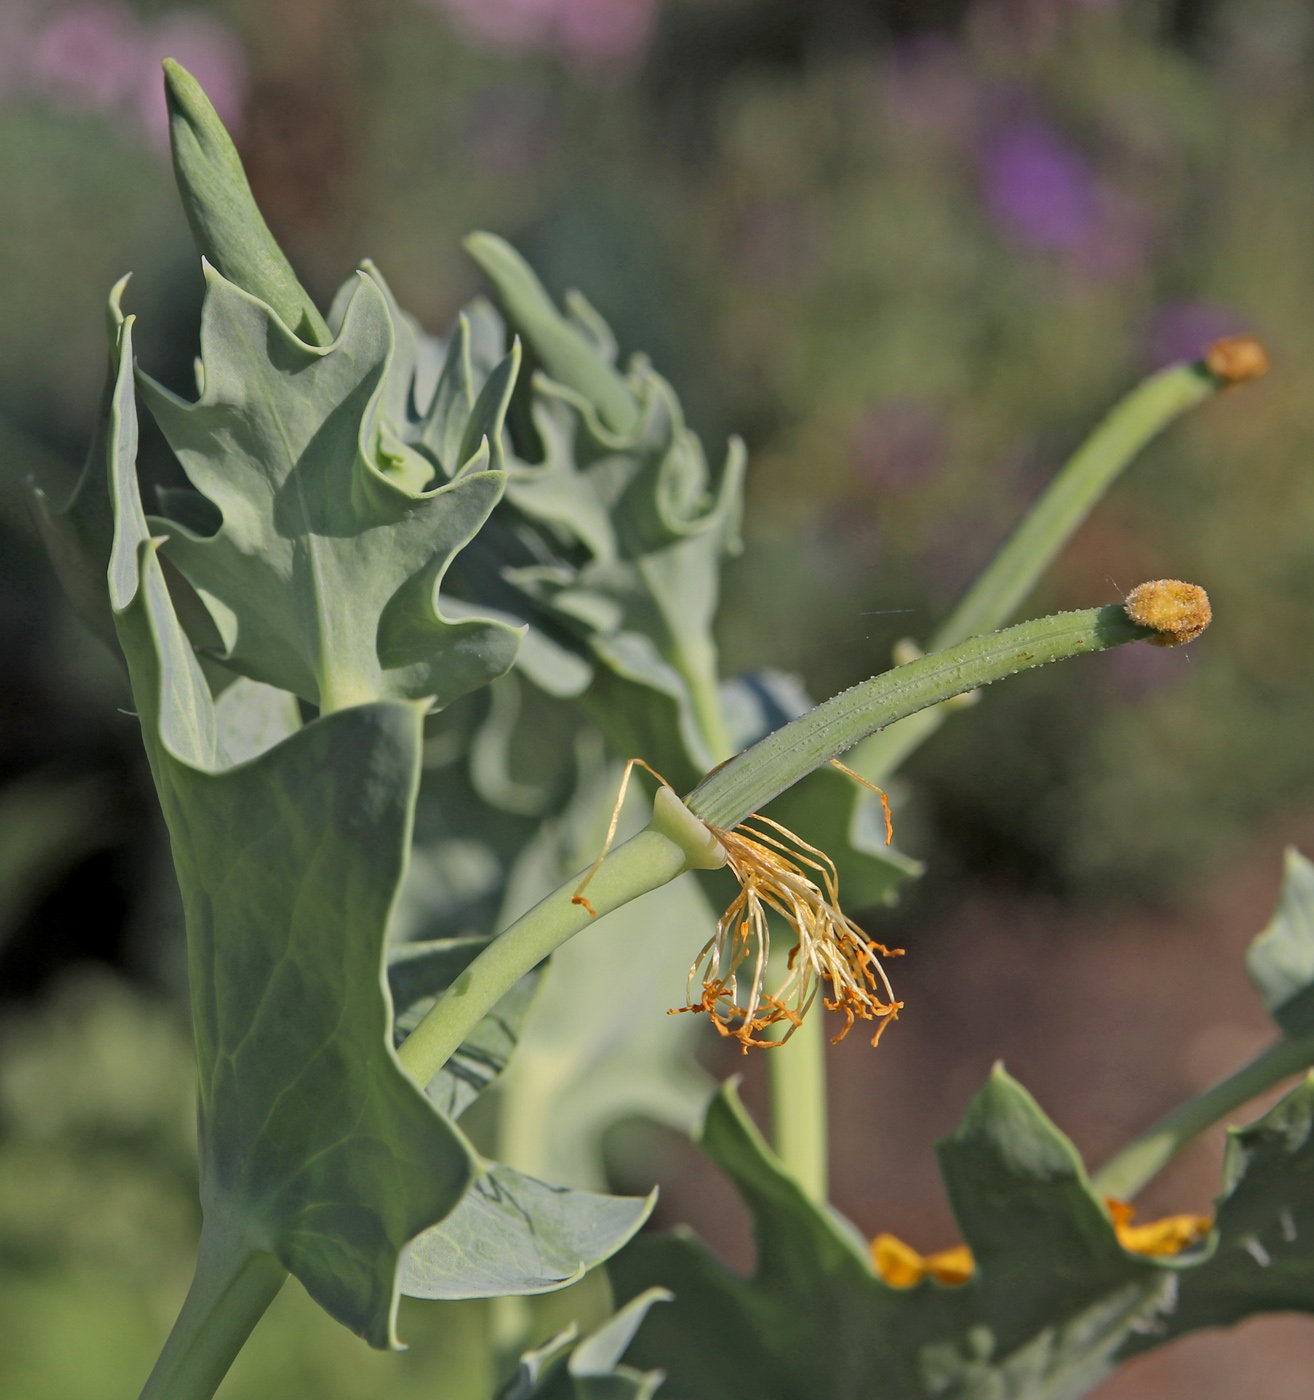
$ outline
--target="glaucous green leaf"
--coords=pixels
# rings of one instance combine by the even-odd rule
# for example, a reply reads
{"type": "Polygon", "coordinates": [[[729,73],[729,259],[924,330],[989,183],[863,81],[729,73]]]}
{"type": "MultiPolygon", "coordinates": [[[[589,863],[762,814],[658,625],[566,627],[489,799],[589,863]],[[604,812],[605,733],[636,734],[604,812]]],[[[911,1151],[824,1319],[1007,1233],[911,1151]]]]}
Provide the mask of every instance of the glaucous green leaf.
{"type": "Polygon", "coordinates": [[[534,375],[528,408],[534,442],[519,434],[505,501],[458,571],[464,593],[474,601],[533,623],[550,645],[574,651],[591,662],[596,678],[581,700],[618,753],[644,755],[678,786],[685,786],[730,752],[717,693],[716,653],[710,630],[719,590],[720,557],[737,548],[744,459],[742,444],[732,441],[724,466],[714,475],[670,385],[637,355],[624,375],[614,367],[615,341],[597,313],[576,295],[568,317],[560,314],[519,254],[491,235],[475,234],[466,245],[493,284],[510,321],[546,372],[534,375]]]}
{"type": "MultiPolygon", "coordinates": [[[[172,843],[187,919],[200,1090],[200,1130],[206,1239],[200,1263],[247,1253],[275,1256],[329,1312],[377,1346],[392,1345],[398,1288],[443,1299],[547,1291],[572,1281],[628,1240],[653,1203],[554,1189],[493,1163],[479,1163],[459,1132],[399,1067],[381,971],[386,936],[409,845],[423,743],[423,704],[388,700],[331,712],[242,762],[227,754],[210,687],[174,612],[137,492],[129,326],[110,424],[117,528],[110,568],[110,594],[172,843]]],[[[439,1096],[459,1107],[505,1063],[531,986],[521,986],[474,1034],[439,1085],[439,1096]]],[[[399,956],[394,979],[406,1014],[459,974],[472,949],[429,946],[399,956]]],[[[245,708],[259,710],[269,688],[236,681],[245,708]]]]}
{"type": "Polygon", "coordinates": [[[108,443],[116,527],[109,572],[110,598],[170,836],[187,919],[193,1022],[198,1061],[202,1196],[207,1237],[278,1258],[329,1312],[376,1346],[394,1345],[398,1258],[406,1243],[457,1205],[476,1167],[466,1142],[401,1069],[393,1050],[382,968],[388,917],[405,862],[422,742],[422,705],[384,701],[328,714],[247,762],[234,764],[223,754],[211,691],[174,612],[139,499],[135,471],[136,428],[129,321],[124,327],[108,443]]]}
{"type": "Polygon", "coordinates": [[[1224,1168],[1224,1190],[1216,1208],[1217,1240],[1209,1259],[1198,1268],[1181,1272],[1176,1304],[1154,1332],[1128,1338],[1122,1355],[1129,1356],[1198,1328],[1231,1325],[1258,1313],[1289,1311],[1314,1312],[1314,1109],[1314,1076],[1308,1076],[1254,1125],[1230,1129],[1224,1168]]]}
{"type": "MultiPolygon", "coordinates": [[[[687,1132],[698,1119],[715,1086],[694,1058],[701,1027],[698,1016],[667,1014],[684,1003],[689,964],[715,927],[715,918],[694,876],[685,876],[614,912],[555,951],[521,1036],[521,1047],[502,1083],[499,1155],[525,1172],[576,1187],[604,1186],[603,1139],[609,1127],[628,1118],[645,1118],[687,1132]]],[[[589,861],[601,847],[619,779],[619,768],[600,765],[583,778],[576,799],[560,819],[545,824],[514,866],[500,922],[509,923],[589,861]]],[[[644,804],[634,783],[620,835],[642,825],[644,804]]]]}
{"type": "Polygon", "coordinates": [[[812,1203],[764,1143],[728,1086],[713,1102],[703,1131],[702,1148],[731,1178],[754,1216],[758,1265],[749,1280],[731,1274],[690,1236],[640,1237],[609,1266],[619,1298],[659,1283],[675,1292],[675,1304],[649,1317],[631,1350],[637,1364],[664,1366],[672,1400],[747,1394],[769,1400],[837,1400],[873,1396],[1073,1400],[1105,1376],[1131,1335],[1151,1337],[1173,1307],[1177,1285],[1209,1252],[1156,1260],[1124,1251],[1105,1207],[1091,1192],[1076,1152],[1022,1088],[997,1069],[941,1152],[942,1167],[960,1227],[977,1258],[977,1269],[963,1286],[947,1286],[929,1277],[909,1289],[892,1288],[874,1273],[865,1240],[832,1209],[812,1203]]]}
{"type": "MultiPolygon", "coordinates": [[[[466,250],[495,286],[510,319],[528,339],[550,377],[595,407],[599,418],[611,431],[622,434],[631,432],[640,413],[635,398],[624,377],[614,369],[615,342],[602,319],[589,307],[585,313],[586,326],[581,326],[579,316],[569,319],[560,315],[531,269],[505,241],[487,233],[474,233],[465,241],[466,250]]],[[[576,306],[587,306],[577,295],[576,306]]]]}
{"type": "Polygon", "coordinates": [[[1314,864],[1293,848],[1287,849],[1278,905],[1268,926],[1253,940],[1246,957],[1247,970],[1271,1014],[1285,1035],[1296,1037],[1314,1029],[1314,864]]]}
{"type": "Polygon", "coordinates": [[[447,620],[437,609],[438,586],[452,556],[479,531],[502,492],[504,476],[470,463],[459,478],[428,489],[433,464],[380,429],[377,413],[394,347],[393,323],[378,282],[362,274],[334,343],[325,348],[305,344],[288,331],[270,307],[207,266],[201,333],[201,398],[191,405],[140,374],[140,390],[192,483],[223,517],[217,533],[203,535],[178,522],[154,522],[169,539],[163,550],[203,600],[221,640],[218,655],[231,669],[302,697],[325,711],[382,698],[435,698],[440,706],[508,669],[515,655],[519,634],[506,624],[479,619],[447,620]]]}
{"type": "Polygon", "coordinates": [[[671,1295],[664,1289],[652,1288],[634,1298],[575,1346],[577,1332],[573,1325],[522,1357],[519,1369],[499,1394],[498,1400],[651,1400],[666,1379],[661,1371],[640,1372],[620,1364],[636,1332],[654,1303],[671,1301],[671,1295]]]}
{"type": "Polygon", "coordinates": [[[409,1245],[401,1267],[401,1290],[410,1296],[443,1299],[535,1294],[562,1288],[582,1277],[587,1270],[609,1258],[636,1233],[655,1205],[656,1191],[646,1198],[626,1198],[551,1186],[497,1163],[487,1162],[452,1213],[409,1245]]]}

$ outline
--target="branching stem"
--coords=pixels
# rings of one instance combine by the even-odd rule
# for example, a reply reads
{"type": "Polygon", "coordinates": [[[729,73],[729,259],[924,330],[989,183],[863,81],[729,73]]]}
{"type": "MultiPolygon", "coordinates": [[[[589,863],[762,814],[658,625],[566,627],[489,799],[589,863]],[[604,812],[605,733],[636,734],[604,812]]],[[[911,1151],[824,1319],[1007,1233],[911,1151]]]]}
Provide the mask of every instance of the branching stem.
{"type": "MultiPolygon", "coordinates": [[[[1007,623],[1093,508],[1144,447],[1176,419],[1216,394],[1225,383],[1200,363],[1173,365],[1141,384],[1117,403],[1067,462],[963,599],[933,635],[927,649],[935,652],[1007,623]]],[[[853,763],[868,779],[879,783],[897,770],[904,760],[944,722],[948,709],[926,709],[865,740],[853,763]]]]}
{"type": "MultiPolygon", "coordinates": [[[[1131,622],[1117,606],[1051,616],[970,641],[882,674],[830,700],[755,745],[713,773],[695,789],[686,806],[701,821],[730,830],[781,791],[873,731],[915,711],[1026,668],[1101,650],[1153,634],[1131,622]]],[[[580,881],[577,875],[535,906],[493,941],[437,1001],[398,1051],[403,1066],[419,1082],[426,1085],[497,1002],[526,973],[592,921],[588,909],[571,901],[580,881]]],[[[599,917],[698,865],[695,846],[674,822],[655,820],[653,826],[611,852],[598,868],[589,883],[589,899],[599,917]]]]}

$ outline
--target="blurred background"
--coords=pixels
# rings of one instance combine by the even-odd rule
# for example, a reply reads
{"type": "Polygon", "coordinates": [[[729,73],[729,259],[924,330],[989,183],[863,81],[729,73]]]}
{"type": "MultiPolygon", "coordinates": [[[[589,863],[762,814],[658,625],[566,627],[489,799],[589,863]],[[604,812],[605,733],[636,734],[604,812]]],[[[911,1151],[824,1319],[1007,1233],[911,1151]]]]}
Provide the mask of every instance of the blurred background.
{"type": "MultiPolygon", "coordinates": [[[[1269,1034],[1239,957],[1271,911],[1285,841],[1314,850],[1314,408],[1314,10],[1303,0],[225,0],[180,8],[164,0],[0,0],[0,1135],[0,1393],[37,1399],[135,1394],[186,1287],[197,1221],[180,917],[152,789],[118,670],[66,608],[25,511],[24,478],[67,492],[84,453],[104,369],[103,298],[127,270],[145,367],[179,388],[190,378],[202,279],[172,187],[158,61],[172,54],[198,75],[237,138],[261,207],[307,285],[324,304],[361,255],[375,258],[403,304],[439,333],[479,284],[458,243],[474,227],[510,237],[556,294],[576,285],[674,383],[706,443],[740,431],[751,449],[745,554],[729,566],[720,626],[724,674],[768,665],[795,673],[820,698],[884,668],[899,637],[924,638],[1083,434],[1139,376],[1238,330],[1259,333],[1275,361],[1267,380],[1226,394],[1152,446],[1068,548],[1028,612],[1114,601],[1143,578],[1182,577],[1208,586],[1218,621],[1188,650],[1130,648],[1017,679],[936,736],[904,774],[899,841],[930,869],[872,931],[909,949],[897,985],[909,1008],[875,1055],[857,1035],[832,1055],[835,1202],[869,1233],[889,1228],[926,1250],[954,1242],[931,1154],[999,1055],[1094,1162],[1178,1099],[1237,1067],[1269,1034]]],[[[499,1322],[484,1305],[406,1305],[407,1356],[378,1357],[324,1319],[289,1286],[224,1389],[225,1396],[429,1397],[478,1379],[483,1336],[499,1322]]],[[[1155,1354],[1104,1386],[1101,1400],[1306,1400],[1314,1386],[1314,1322],[1272,1319],[1155,1354]]],[[[616,1146],[617,1186],[664,1182],[661,1223],[690,1220],[741,1267],[752,1261],[745,1223],[729,1192],[672,1136],[633,1128],[616,1146]]],[[[1196,1147],[1146,1194],[1146,1212],[1205,1209],[1217,1189],[1221,1137],[1196,1147]]],[[[712,1072],[747,1069],[749,1102],[761,1103],[760,1065],[708,1047],[712,1072]]]]}

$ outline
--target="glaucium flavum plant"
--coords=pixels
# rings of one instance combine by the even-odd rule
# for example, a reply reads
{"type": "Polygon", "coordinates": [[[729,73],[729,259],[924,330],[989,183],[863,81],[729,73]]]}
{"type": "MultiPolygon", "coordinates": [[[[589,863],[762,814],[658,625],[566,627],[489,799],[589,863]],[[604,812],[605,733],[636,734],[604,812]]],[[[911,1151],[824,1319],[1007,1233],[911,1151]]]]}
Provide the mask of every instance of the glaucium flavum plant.
{"type": "Polygon", "coordinates": [[[921,868],[893,847],[880,781],[981,687],[1023,669],[1136,641],[1190,641],[1210,620],[1203,589],[1167,579],[1112,605],[1005,627],[1060,547],[1143,445],[1180,414],[1265,368],[1255,341],[1220,342],[1203,362],[1163,370],[1127,397],[1077,452],[923,653],[908,642],[896,667],[812,709],[776,675],[724,682],[711,635],[721,557],[737,547],[744,450],[735,442],[714,471],[668,383],[638,355],[622,371],[609,327],[577,293],[563,316],[509,245],[485,233],[467,241],[502,310],[479,298],[438,341],[398,308],[379,270],[366,263],[322,316],[267,231],[227,134],[192,77],[165,63],[176,175],[206,274],[195,401],[178,398],[135,367],[123,282],[109,297],[110,374],[82,481],[62,509],[33,493],[38,522],[74,607],[124,658],[184,897],[198,1079],[203,1228],[193,1284],[143,1396],[209,1398],[289,1272],[334,1317],[376,1347],[394,1347],[397,1298],[506,1298],[564,1287],[608,1259],[621,1309],[582,1342],[571,1330],[526,1351],[503,1396],[838,1397],[1078,1396],[1120,1359],[1182,1332],[1275,1307],[1314,1309],[1313,1088],[1306,1084],[1233,1143],[1219,1216],[1133,1225],[1126,1201],[1191,1136],[1314,1058],[1314,874],[1294,856],[1278,916],[1256,945],[1251,968],[1283,1032],[1274,1049],[1125,1149],[1093,1177],[1022,1088],[997,1070],[941,1154],[966,1246],[926,1260],[889,1235],[870,1246],[827,1205],[822,1001],[881,1030],[901,1007],[867,935],[841,910],[841,886],[870,905],[921,868]],[[605,1124],[634,1111],[686,1122],[709,1098],[687,1041],[701,1011],[725,1033],[770,1051],[774,1152],[724,1087],[708,1108],[701,1146],[732,1178],[758,1221],[759,1263],[751,1280],[730,1275],[688,1235],[633,1240],[652,1203],[543,1181],[476,1153],[456,1119],[508,1067],[502,1138],[533,1158],[549,1115],[570,1141],[540,1155],[596,1179],[596,1146],[605,1124]],[[615,775],[599,743],[664,775],[645,823],[613,848],[615,775]],[[139,401],[157,423],[191,483],[144,509],[136,466],[139,401]],[[572,715],[555,784],[524,783],[510,768],[514,735],[572,715]],[[718,922],[686,871],[729,905],[718,922]],[[585,1108],[545,1066],[588,1088],[585,1108]],[[690,1017],[665,1018],[687,981],[690,1017]],[[458,700],[486,695],[474,722],[458,700]]]}

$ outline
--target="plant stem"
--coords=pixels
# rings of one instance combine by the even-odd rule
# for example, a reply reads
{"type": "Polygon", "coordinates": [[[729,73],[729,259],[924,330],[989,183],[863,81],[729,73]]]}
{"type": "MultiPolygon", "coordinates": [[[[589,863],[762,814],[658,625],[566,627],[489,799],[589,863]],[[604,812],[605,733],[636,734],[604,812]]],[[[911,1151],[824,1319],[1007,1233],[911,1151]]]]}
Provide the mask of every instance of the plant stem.
{"type": "MultiPolygon", "coordinates": [[[[1146,444],[1187,411],[1212,397],[1224,384],[1201,363],[1172,366],[1138,386],[1111,410],[1062,468],[977,581],[934,634],[927,649],[935,652],[955,645],[969,637],[1005,625],[1088,514],[1146,444]]],[[[871,781],[881,783],[946,720],[949,711],[939,708],[921,712],[867,738],[854,753],[850,765],[871,781]]]]}
{"type": "Polygon", "coordinates": [[[1011,617],[1100,498],[1145,445],[1182,414],[1211,397],[1222,385],[1202,364],[1175,365],[1148,379],[1115,405],[1058,474],[957,607],[935,632],[927,650],[940,650],[975,634],[999,627],[1011,617]]]}
{"type": "Polygon", "coordinates": [[[894,668],[846,691],[771,734],[706,777],[687,798],[687,806],[700,820],[729,830],[814,769],[839,755],[869,734],[911,714],[1024,669],[1104,649],[1154,634],[1130,621],[1122,607],[1118,606],[1057,614],[969,640],[894,668]]]}
{"type": "MultiPolygon", "coordinates": [[[[712,841],[703,823],[729,830],[788,786],[871,731],[926,706],[1024,669],[1154,635],[1130,621],[1121,606],[1042,618],[913,662],[852,688],[759,742],[705,779],[684,806],[668,793],[669,807],[664,809],[659,792],[652,826],[612,852],[598,868],[588,888],[588,897],[600,916],[700,865],[713,869],[721,860],[704,858],[712,841]]],[[[493,941],[437,1001],[397,1052],[404,1068],[420,1083],[427,1084],[500,998],[527,972],[592,921],[587,910],[571,901],[578,886],[578,876],[541,901],[493,941]]]]}
{"type": "MultiPolygon", "coordinates": [[[[780,1159],[810,1199],[823,1204],[828,1198],[828,1129],[825,1020],[823,1011],[818,1006],[795,1030],[788,1041],[767,1054],[773,1146],[780,1159]]],[[[776,1036],[782,1034],[785,1026],[781,1022],[769,1029],[776,1036]]],[[[772,963],[778,966],[784,962],[784,956],[773,954],[772,963]]]]}
{"type": "Polygon", "coordinates": [[[141,1400],[210,1400],[255,1326],[287,1279],[287,1271],[273,1255],[257,1251],[208,1227],[203,1229],[194,1277],[177,1320],[141,1394],[141,1400]]]}
{"type": "MultiPolygon", "coordinates": [[[[398,1049],[402,1066],[419,1084],[427,1084],[507,990],[548,955],[593,921],[587,909],[571,902],[581,877],[576,876],[508,927],[468,967],[435,1004],[398,1049]]],[[[599,917],[642,894],[666,884],[689,867],[686,849],[650,827],[612,851],[599,867],[585,892],[599,917]]]]}
{"type": "Polygon", "coordinates": [[[1194,1138],[1260,1094],[1314,1064],[1314,1032],[1301,1037],[1282,1038],[1233,1075],[1171,1111],[1156,1124],[1118,1152],[1092,1176],[1092,1188],[1102,1195],[1129,1200],[1194,1138]]]}

